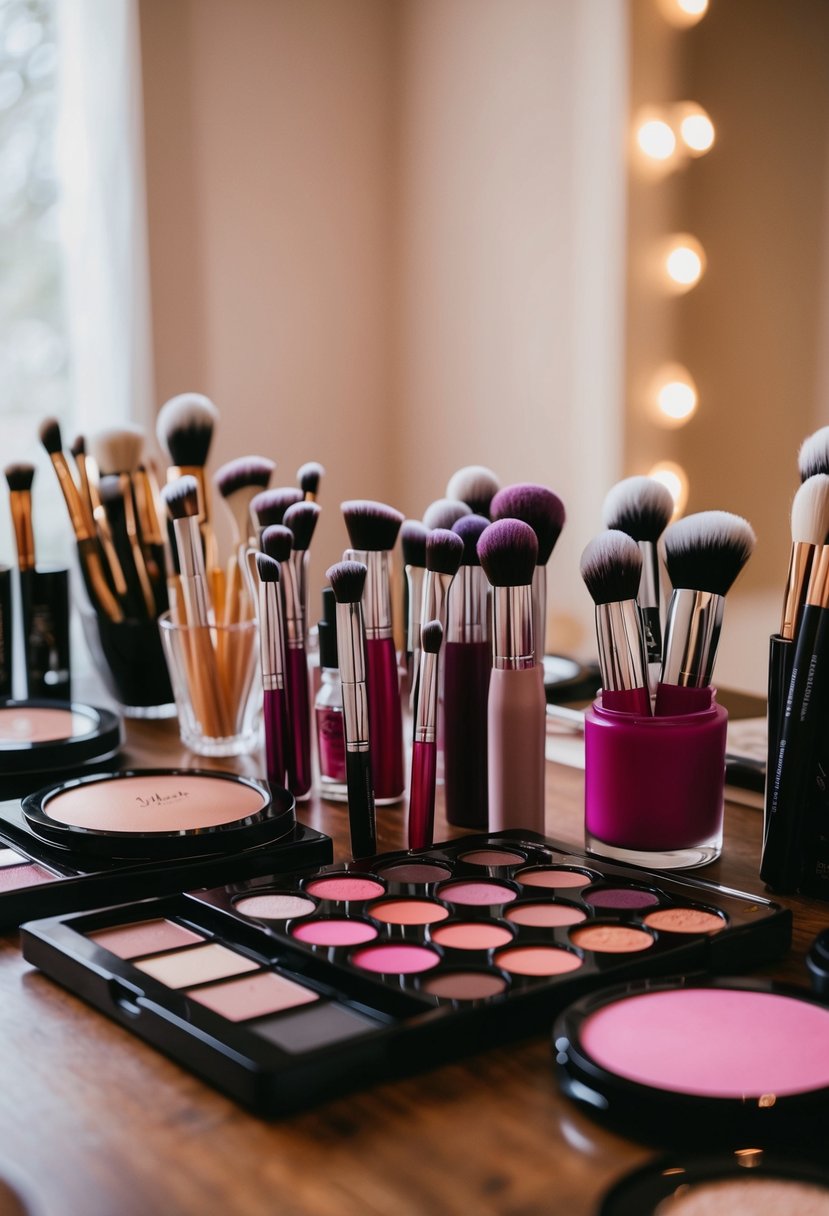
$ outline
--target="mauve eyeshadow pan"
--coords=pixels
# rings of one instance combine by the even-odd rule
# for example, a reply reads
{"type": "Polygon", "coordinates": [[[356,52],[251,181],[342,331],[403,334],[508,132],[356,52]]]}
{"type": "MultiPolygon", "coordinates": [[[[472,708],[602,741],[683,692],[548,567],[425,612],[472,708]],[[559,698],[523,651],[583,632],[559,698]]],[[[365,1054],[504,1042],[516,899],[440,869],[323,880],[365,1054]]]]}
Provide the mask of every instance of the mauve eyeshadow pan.
{"type": "Polygon", "coordinates": [[[204,940],[201,936],[171,921],[156,919],[96,931],[88,935],[96,944],[122,959],[132,959],[195,944],[204,940]]]}
{"type": "Polygon", "coordinates": [[[459,858],[467,864],[490,867],[500,867],[517,865],[525,863],[525,856],[510,850],[482,849],[461,853],[459,858]]]}
{"type": "Polygon", "coordinates": [[[186,993],[190,999],[207,1007],[231,1021],[241,1021],[268,1015],[317,1001],[319,995],[282,976],[265,970],[253,975],[205,987],[186,993]]]}
{"type": "Polygon", "coordinates": [[[136,968],[174,989],[186,988],[195,985],[258,969],[259,964],[217,943],[209,943],[173,953],[142,960],[133,964],[136,968]]]}
{"type": "Polygon", "coordinates": [[[587,893],[584,897],[585,901],[592,906],[601,908],[634,910],[658,905],[659,899],[657,895],[645,889],[632,887],[621,887],[619,888],[601,888],[587,893]]]}
{"type": "Polygon", "coordinates": [[[377,1022],[332,1002],[319,1002],[291,1013],[286,1013],[255,1023],[250,1029],[289,1053],[301,1053],[360,1035],[377,1028],[377,1022]]]}
{"type": "Polygon", "coordinates": [[[378,872],[386,879],[403,884],[424,884],[438,881],[450,877],[452,871],[447,867],[439,863],[398,862],[382,868],[378,872]]]}
{"type": "Polygon", "coordinates": [[[468,1000],[485,999],[502,993],[507,985],[503,977],[492,973],[480,972],[445,972],[429,977],[422,986],[430,995],[453,1000],[468,1000]]]}
{"type": "Polygon", "coordinates": [[[22,864],[0,869],[0,891],[8,891],[25,888],[43,883],[59,881],[59,876],[50,873],[35,864],[22,864]]]}

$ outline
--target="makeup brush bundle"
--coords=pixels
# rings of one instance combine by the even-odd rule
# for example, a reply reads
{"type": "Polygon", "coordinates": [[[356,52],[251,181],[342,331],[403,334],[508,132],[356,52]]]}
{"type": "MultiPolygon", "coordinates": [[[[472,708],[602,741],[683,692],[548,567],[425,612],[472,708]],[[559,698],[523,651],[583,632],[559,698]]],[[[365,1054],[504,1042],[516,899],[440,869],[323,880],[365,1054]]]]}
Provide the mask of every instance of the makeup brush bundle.
{"type": "Polygon", "coordinates": [[[826,670],[829,639],[829,427],[822,428],[803,442],[798,459],[801,484],[794,497],[791,514],[791,549],[779,632],[770,638],[768,713],[768,741],[764,837],[760,875],[773,889],[786,892],[797,890],[829,899],[829,795],[827,791],[827,769],[829,765],[829,676],[826,670]]]}

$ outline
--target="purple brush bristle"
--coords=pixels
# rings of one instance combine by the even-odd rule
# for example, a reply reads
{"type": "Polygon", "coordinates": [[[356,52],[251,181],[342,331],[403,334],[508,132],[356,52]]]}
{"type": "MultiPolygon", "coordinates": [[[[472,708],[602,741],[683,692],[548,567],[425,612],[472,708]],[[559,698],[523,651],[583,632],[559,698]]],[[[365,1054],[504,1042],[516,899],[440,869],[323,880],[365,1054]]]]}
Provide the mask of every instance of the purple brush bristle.
{"type": "Polygon", "coordinates": [[[293,545],[293,537],[290,529],[282,525],[270,525],[263,530],[260,542],[262,551],[272,558],[280,562],[287,561],[290,557],[293,545]]]}
{"type": "Polygon", "coordinates": [[[307,501],[293,504],[284,513],[283,524],[291,530],[293,537],[293,546],[295,550],[309,550],[321,509],[315,502],[307,501]]]}
{"type": "Polygon", "coordinates": [[[414,567],[424,568],[426,564],[426,543],[428,535],[428,529],[418,521],[412,520],[405,520],[400,531],[401,544],[404,564],[414,567]]]}
{"type": "Polygon", "coordinates": [[[422,648],[425,653],[436,654],[439,652],[443,638],[443,628],[439,620],[432,620],[422,626],[421,631],[421,644],[422,648]]]}
{"type": "Polygon", "coordinates": [[[370,500],[349,500],[340,504],[352,548],[359,551],[388,551],[394,548],[404,517],[398,510],[385,504],[370,500]]]}
{"type": "Polygon", "coordinates": [[[455,575],[461,563],[464,550],[464,544],[460,536],[453,532],[446,529],[435,529],[429,533],[426,543],[426,569],[442,574],[455,575]]]}
{"type": "Polygon", "coordinates": [[[275,461],[259,456],[249,456],[234,459],[221,466],[214,474],[213,480],[218,492],[223,498],[227,498],[239,490],[245,488],[257,487],[263,490],[267,488],[276,466],[275,461]]]}
{"type": "Polygon", "coordinates": [[[461,518],[453,526],[452,531],[462,539],[464,546],[464,550],[461,565],[481,565],[477,550],[477,544],[482,534],[489,525],[489,520],[480,515],[469,515],[461,518]]]}
{"type": "Polygon", "coordinates": [[[334,592],[335,597],[338,603],[358,603],[362,597],[367,573],[367,566],[361,562],[347,561],[342,561],[331,566],[326,572],[326,576],[334,592]]]}
{"type": "Polygon", "coordinates": [[[546,487],[531,483],[518,483],[501,489],[494,497],[491,504],[491,515],[493,520],[516,519],[525,522],[535,531],[538,542],[537,565],[546,565],[559,537],[566,519],[565,507],[560,497],[546,487]]]}
{"type": "Polygon", "coordinates": [[[279,561],[264,553],[256,553],[256,559],[257,571],[261,581],[274,583],[279,582],[281,570],[279,561]]]}
{"type": "Polygon", "coordinates": [[[260,528],[283,523],[285,513],[290,506],[303,500],[302,492],[294,487],[278,487],[263,491],[255,496],[251,502],[251,511],[258,521],[260,528]]]}
{"type": "Polygon", "coordinates": [[[538,554],[538,541],[534,529],[523,521],[515,519],[502,519],[489,525],[482,534],[478,542],[478,555],[488,581],[495,586],[524,586],[531,585],[538,554]]]}

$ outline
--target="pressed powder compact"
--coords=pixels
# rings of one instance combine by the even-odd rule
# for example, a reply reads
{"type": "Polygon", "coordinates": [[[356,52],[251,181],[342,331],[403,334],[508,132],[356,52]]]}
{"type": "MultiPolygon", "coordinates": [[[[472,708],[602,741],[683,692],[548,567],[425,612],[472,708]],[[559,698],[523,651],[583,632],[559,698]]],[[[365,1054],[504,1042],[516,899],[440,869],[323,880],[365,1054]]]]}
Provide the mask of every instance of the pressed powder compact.
{"type": "Polygon", "coordinates": [[[343,1091],[548,1028],[554,1012],[610,980],[691,972],[701,974],[757,965],[788,949],[792,915],[768,900],[684,877],[662,876],[591,858],[534,833],[518,830],[468,837],[416,851],[392,853],[343,865],[262,876],[177,896],[27,924],[22,933],[26,960],[259,1113],[284,1113],[343,1091]]]}
{"type": "Polygon", "coordinates": [[[188,770],[141,770],[83,776],[43,789],[22,799],[0,804],[0,927],[12,926],[32,917],[192,888],[227,879],[328,861],[332,855],[330,838],[296,822],[294,797],[287,791],[229,773],[188,770]]]}
{"type": "Polygon", "coordinates": [[[67,770],[109,758],[117,752],[121,744],[121,729],[118,717],[111,711],[73,702],[57,702],[52,700],[0,701],[0,770],[5,778],[33,774],[41,776],[46,772],[67,770]]]}

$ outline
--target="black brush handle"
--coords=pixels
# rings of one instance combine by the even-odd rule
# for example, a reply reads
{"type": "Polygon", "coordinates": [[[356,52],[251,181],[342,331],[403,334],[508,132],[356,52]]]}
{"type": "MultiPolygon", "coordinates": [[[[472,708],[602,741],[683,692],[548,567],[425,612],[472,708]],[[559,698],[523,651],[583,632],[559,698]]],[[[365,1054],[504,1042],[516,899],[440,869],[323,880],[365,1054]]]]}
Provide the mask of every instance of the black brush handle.
{"type": "Polygon", "coordinates": [[[369,751],[354,751],[346,749],[346,774],[348,794],[348,806],[352,856],[358,858],[373,855],[376,851],[376,827],[375,806],[370,755],[369,751]]]}
{"type": "Polygon", "coordinates": [[[775,890],[784,892],[796,890],[802,873],[802,848],[815,772],[817,732],[824,713],[829,673],[829,610],[808,604],[804,609],[794,654],[775,766],[767,775],[765,839],[760,871],[761,878],[775,890]]]}
{"type": "MultiPolygon", "coordinates": [[[[788,690],[790,685],[796,642],[777,634],[770,636],[768,677],[766,789],[771,792],[778,759],[788,690]]],[[[764,829],[764,844],[768,829],[768,812],[764,829]]]]}

